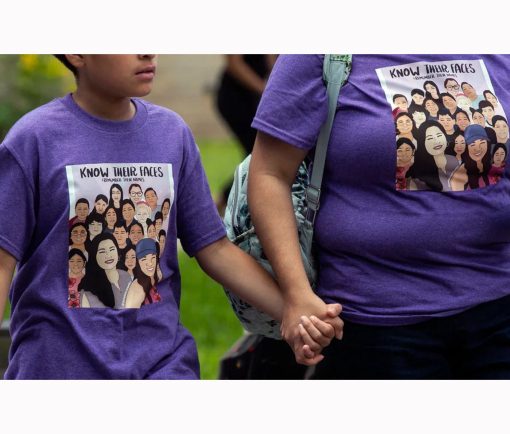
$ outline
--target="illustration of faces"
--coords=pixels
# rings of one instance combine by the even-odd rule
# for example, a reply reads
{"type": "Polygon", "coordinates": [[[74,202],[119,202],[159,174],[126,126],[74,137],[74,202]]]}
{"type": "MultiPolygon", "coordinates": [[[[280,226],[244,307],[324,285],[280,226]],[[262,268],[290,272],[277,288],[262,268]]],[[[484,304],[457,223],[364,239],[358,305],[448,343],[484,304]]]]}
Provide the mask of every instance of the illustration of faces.
{"type": "Polygon", "coordinates": [[[436,86],[430,82],[427,82],[424,87],[427,92],[433,97],[431,98],[438,99],[439,97],[439,93],[437,87],[438,86],[436,86]]]}
{"type": "Polygon", "coordinates": [[[438,119],[440,124],[442,125],[447,133],[448,134],[453,134],[454,130],[455,122],[451,115],[447,114],[440,114],[438,119]]]}
{"type": "Polygon", "coordinates": [[[503,147],[498,147],[494,153],[493,158],[493,164],[498,167],[501,167],[504,162],[506,157],[506,153],[503,147]]]}
{"type": "Polygon", "coordinates": [[[70,237],[72,245],[76,246],[78,248],[83,248],[87,237],[88,232],[84,225],[78,224],[72,226],[72,228],[70,232],[70,237]]]}
{"type": "Polygon", "coordinates": [[[136,253],[135,249],[131,248],[126,252],[125,257],[125,264],[124,264],[130,274],[133,275],[133,271],[136,265],[136,253]]]}
{"type": "Polygon", "coordinates": [[[74,254],[69,260],[69,273],[70,277],[76,277],[83,276],[83,274],[85,266],[85,262],[81,256],[77,254],[74,254]]]}
{"type": "Polygon", "coordinates": [[[470,125],[470,121],[466,113],[462,112],[458,112],[456,115],[456,123],[460,130],[463,131],[470,125]]]}
{"type": "Polygon", "coordinates": [[[102,198],[100,198],[96,200],[95,205],[95,210],[98,214],[103,215],[105,211],[108,204],[107,201],[102,198]]]}
{"type": "Polygon", "coordinates": [[[468,145],[468,153],[471,159],[477,162],[482,160],[482,159],[485,155],[487,152],[487,141],[485,140],[479,139],[468,145]]]}
{"type": "Polygon", "coordinates": [[[457,103],[454,97],[448,94],[444,94],[442,98],[443,104],[452,114],[457,110],[457,103]]]}
{"type": "Polygon", "coordinates": [[[423,103],[425,97],[419,93],[414,93],[412,96],[412,98],[415,104],[421,106],[423,103]]]}
{"type": "Polygon", "coordinates": [[[487,90],[487,91],[484,92],[484,96],[487,101],[490,102],[495,110],[498,108],[499,104],[497,97],[491,92],[487,90]]]}
{"type": "Polygon", "coordinates": [[[138,223],[134,223],[130,228],[129,233],[129,239],[131,240],[132,244],[136,246],[136,245],[140,240],[144,238],[144,234],[142,226],[138,223]]]}
{"type": "Polygon", "coordinates": [[[88,226],[89,236],[91,241],[98,235],[102,233],[103,229],[103,224],[97,221],[91,221],[88,226]]]}
{"type": "Polygon", "coordinates": [[[399,96],[394,99],[394,104],[401,110],[405,112],[408,110],[408,102],[405,96],[399,96]]]}
{"type": "Polygon", "coordinates": [[[439,110],[439,106],[431,99],[428,99],[425,103],[425,107],[431,117],[437,117],[437,114],[439,110]]]}
{"type": "Polygon", "coordinates": [[[157,234],[156,229],[154,223],[148,225],[147,230],[147,234],[149,239],[150,238],[155,239],[157,234]]]}
{"type": "Polygon", "coordinates": [[[106,211],[105,217],[106,223],[108,228],[113,230],[114,226],[117,222],[117,215],[115,211],[114,207],[109,207],[106,211]]]}
{"type": "Polygon", "coordinates": [[[147,219],[151,217],[151,210],[149,206],[145,203],[140,203],[136,205],[136,212],[135,217],[137,221],[143,224],[145,224],[147,219]]]}
{"type": "Polygon", "coordinates": [[[170,210],[170,201],[167,197],[163,202],[161,210],[163,216],[163,220],[167,220],[170,210]]]}
{"type": "Polygon", "coordinates": [[[475,89],[468,83],[463,83],[461,87],[463,92],[470,100],[474,100],[477,98],[477,94],[475,89]]]}
{"type": "Polygon", "coordinates": [[[489,124],[492,124],[492,119],[495,113],[493,107],[489,106],[486,106],[482,108],[482,113],[486,120],[489,124]]]}
{"type": "Polygon", "coordinates": [[[494,125],[494,129],[496,134],[498,144],[499,143],[506,144],[509,138],[509,130],[507,122],[502,118],[498,118],[500,119],[497,119],[494,125]]]}
{"type": "Polygon", "coordinates": [[[135,216],[135,210],[133,206],[129,203],[124,203],[122,207],[122,214],[123,218],[128,226],[132,222],[135,216]]]}
{"type": "Polygon", "coordinates": [[[145,191],[145,201],[147,202],[151,209],[155,209],[157,206],[157,202],[158,198],[156,192],[152,189],[150,188],[145,191]]]}
{"type": "Polygon", "coordinates": [[[396,124],[397,131],[399,135],[404,135],[409,134],[412,132],[413,128],[413,121],[411,117],[407,114],[399,114],[397,116],[395,124],[396,124]]]}
{"type": "Polygon", "coordinates": [[[159,241],[160,251],[160,258],[164,250],[166,242],[166,234],[162,233],[160,233],[158,240],[159,241]]]}
{"type": "Polygon", "coordinates": [[[84,222],[89,213],[89,207],[88,203],[86,203],[82,201],[82,202],[77,203],[75,209],[75,213],[79,221],[83,221],[84,222]]]}
{"type": "Polygon", "coordinates": [[[122,193],[120,189],[115,184],[111,189],[111,198],[117,208],[120,207],[120,202],[122,198],[122,193]]]}
{"type": "Polygon", "coordinates": [[[155,274],[156,270],[157,259],[155,254],[150,253],[146,255],[139,259],[139,262],[140,268],[144,274],[152,278],[155,274]]]}
{"type": "Polygon", "coordinates": [[[459,93],[460,87],[457,81],[453,79],[449,79],[446,81],[446,85],[445,87],[448,93],[449,93],[455,97],[459,93]]]}
{"type": "Polygon", "coordinates": [[[414,154],[414,149],[407,143],[403,143],[398,147],[397,152],[397,166],[400,167],[404,167],[411,164],[414,154]]]}
{"type": "Polygon", "coordinates": [[[123,226],[116,226],[114,230],[113,234],[119,246],[119,248],[124,248],[126,245],[128,237],[128,234],[125,227],[123,226]]]}
{"type": "Polygon", "coordinates": [[[156,233],[158,234],[162,228],[162,218],[156,218],[155,221],[155,225],[156,233]]]}
{"type": "Polygon", "coordinates": [[[129,194],[131,199],[134,204],[136,204],[139,202],[144,200],[143,198],[143,194],[142,190],[140,186],[136,184],[134,184],[130,186],[129,190],[129,194]]]}
{"type": "Polygon", "coordinates": [[[432,126],[426,129],[425,136],[425,146],[428,153],[433,156],[444,154],[445,150],[447,146],[447,138],[440,129],[436,126],[432,126]]]}
{"type": "Polygon", "coordinates": [[[99,242],[96,258],[97,263],[102,269],[106,270],[110,270],[115,269],[119,259],[118,252],[116,247],[112,240],[107,239],[99,242]]]}
{"type": "Polygon", "coordinates": [[[482,113],[481,113],[478,111],[474,111],[472,115],[472,117],[473,123],[478,124],[484,127],[485,127],[485,122],[486,124],[485,118],[482,113]]]}
{"type": "Polygon", "coordinates": [[[456,154],[457,155],[462,155],[465,151],[466,149],[466,145],[465,140],[463,135],[459,135],[455,138],[454,145],[454,151],[456,154]]]}
{"type": "Polygon", "coordinates": [[[425,111],[416,110],[412,113],[412,117],[416,126],[416,128],[419,128],[422,123],[426,121],[427,117],[425,111]]]}
{"type": "Polygon", "coordinates": [[[471,101],[468,97],[463,94],[459,94],[456,98],[457,104],[458,107],[463,110],[469,113],[469,109],[471,106],[471,101]]]}

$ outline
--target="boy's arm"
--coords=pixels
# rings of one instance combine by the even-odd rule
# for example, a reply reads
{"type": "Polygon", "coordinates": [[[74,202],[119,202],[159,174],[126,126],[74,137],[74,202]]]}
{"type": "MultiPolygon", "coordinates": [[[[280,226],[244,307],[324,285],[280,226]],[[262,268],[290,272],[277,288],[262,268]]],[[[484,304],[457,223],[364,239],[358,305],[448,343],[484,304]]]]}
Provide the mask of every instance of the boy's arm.
{"type": "MultiPolygon", "coordinates": [[[[250,256],[233,244],[225,237],[207,246],[199,251],[196,256],[201,268],[211,277],[234,292],[240,297],[280,322],[284,311],[283,298],[274,279],[250,256]]],[[[313,365],[322,360],[323,356],[317,353],[324,347],[328,345],[335,334],[334,326],[318,321],[313,323],[307,319],[303,319],[303,340],[300,345],[293,346],[297,362],[308,365],[313,365]]],[[[340,310],[340,305],[328,305],[328,315],[338,328],[341,322],[338,317],[340,310]]]]}
{"type": "Polygon", "coordinates": [[[2,323],[9,290],[16,265],[16,259],[4,250],[0,248],[0,316],[0,324],[2,323]]]}

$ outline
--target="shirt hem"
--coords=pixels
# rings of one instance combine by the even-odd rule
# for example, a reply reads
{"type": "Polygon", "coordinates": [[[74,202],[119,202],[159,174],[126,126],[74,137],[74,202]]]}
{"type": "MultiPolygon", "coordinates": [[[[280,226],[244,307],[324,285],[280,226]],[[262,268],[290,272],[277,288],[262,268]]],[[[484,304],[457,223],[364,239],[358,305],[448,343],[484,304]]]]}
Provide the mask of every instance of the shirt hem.
{"type": "Polygon", "coordinates": [[[315,143],[311,144],[299,138],[288,133],[273,126],[258,118],[254,118],[252,124],[252,128],[259,130],[274,137],[290,144],[291,145],[300,149],[308,151],[314,147],[315,143]]]}

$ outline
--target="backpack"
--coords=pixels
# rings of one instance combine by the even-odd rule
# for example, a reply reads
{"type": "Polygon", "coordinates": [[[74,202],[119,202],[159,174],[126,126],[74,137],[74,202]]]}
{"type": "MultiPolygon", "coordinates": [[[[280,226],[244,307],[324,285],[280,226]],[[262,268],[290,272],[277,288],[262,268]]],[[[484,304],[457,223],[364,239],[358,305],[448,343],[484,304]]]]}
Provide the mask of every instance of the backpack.
{"type": "MultiPolygon", "coordinates": [[[[350,71],[352,62],[352,55],[325,55],[323,67],[323,79],[327,87],[328,101],[328,117],[321,129],[317,140],[314,159],[311,167],[305,160],[299,166],[296,177],[291,189],[293,206],[297,223],[299,243],[305,271],[312,287],[315,288],[316,270],[312,253],[313,229],[316,214],[319,208],[321,185],[330,133],[336,111],[339,92],[341,87],[346,81],[350,71]]],[[[234,175],[234,181],[228,199],[224,219],[228,238],[236,245],[256,259],[261,266],[274,276],[271,265],[265,255],[252,223],[251,216],[248,206],[247,189],[251,154],[237,168],[234,175]]],[[[246,330],[252,333],[275,339],[281,339],[280,324],[268,315],[255,308],[225,288],[224,289],[236,315],[246,330]]]]}

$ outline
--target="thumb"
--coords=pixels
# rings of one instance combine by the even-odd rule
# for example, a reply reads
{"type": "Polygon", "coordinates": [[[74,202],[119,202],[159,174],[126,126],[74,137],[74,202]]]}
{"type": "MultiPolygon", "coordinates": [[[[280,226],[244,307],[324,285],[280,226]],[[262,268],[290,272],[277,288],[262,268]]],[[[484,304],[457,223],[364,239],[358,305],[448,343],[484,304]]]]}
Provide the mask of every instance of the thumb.
{"type": "Polygon", "coordinates": [[[336,303],[332,304],[329,304],[325,307],[327,308],[326,311],[327,315],[332,318],[339,316],[342,310],[342,306],[340,304],[336,303]]]}

